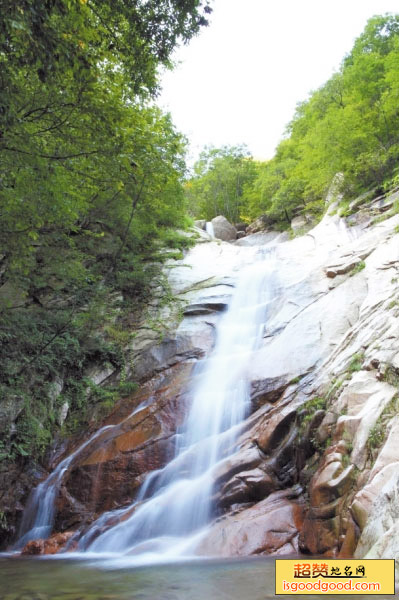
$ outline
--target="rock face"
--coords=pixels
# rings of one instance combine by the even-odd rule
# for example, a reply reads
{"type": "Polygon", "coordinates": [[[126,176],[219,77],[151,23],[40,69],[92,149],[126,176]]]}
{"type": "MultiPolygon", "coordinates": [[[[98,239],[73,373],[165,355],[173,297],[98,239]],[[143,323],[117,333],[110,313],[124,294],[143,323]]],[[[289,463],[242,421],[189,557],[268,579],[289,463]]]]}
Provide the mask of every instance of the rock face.
{"type": "Polygon", "coordinates": [[[279,243],[286,241],[289,237],[287,233],[279,233],[274,231],[262,232],[263,231],[255,233],[246,235],[242,238],[238,237],[237,242],[236,240],[235,245],[242,246],[263,246],[273,242],[274,244],[279,243]]]}
{"type": "Polygon", "coordinates": [[[202,230],[204,230],[205,232],[206,226],[206,221],[201,219],[202,220],[198,220],[194,221],[194,225],[202,230]]]}
{"type": "Polygon", "coordinates": [[[374,501],[370,506],[369,517],[364,528],[356,550],[356,556],[371,558],[386,558],[398,560],[399,556],[398,540],[399,524],[399,478],[397,469],[391,476],[385,484],[380,487],[374,501]]]}
{"type": "Polygon", "coordinates": [[[272,225],[273,225],[273,221],[266,215],[262,215],[259,217],[247,227],[246,232],[249,235],[269,230],[272,225]]]}
{"type": "MultiPolygon", "coordinates": [[[[187,413],[198,362],[211,351],[215,343],[215,327],[232,296],[238,272],[255,261],[261,246],[269,248],[270,260],[276,261],[268,283],[277,292],[269,302],[261,340],[244,375],[251,381],[251,411],[241,427],[236,452],[216,466],[214,473],[215,519],[197,549],[198,554],[225,556],[257,554],[290,554],[300,552],[336,556],[399,557],[399,511],[399,422],[397,401],[399,390],[399,214],[374,226],[351,229],[337,215],[329,216],[305,235],[290,241],[276,234],[253,233],[234,244],[215,241],[206,236],[179,262],[168,263],[170,286],[179,306],[149,307],[149,322],[162,321],[162,340],[146,322],[141,323],[130,346],[132,365],[128,375],[142,384],[139,391],[120,402],[103,425],[106,429],[78,454],[65,474],[57,497],[56,532],[67,532],[83,527],[105,511],[130,504],[147,473],[163,466],[173,457],[176,431],[187,413]],[[247,243],[253,237],[266,236],[256,244],[247,243]]],[[[41,554],[47,542],[34,542],[27,551],[41,554]]],[[[84,440],[76,440],[69,449],[71,453],[94,432],[88,433],[84,440]]],[[[228,240],[236,239],[235,228],[229,235],[228,240]]]]}
{"type": "Polygon", "coordinates": [[[291,227],[294,232],[296,233],[301,232],[303,233],[310,230],[314,221],[311,217],[310,215],[301,215],[292,219],[291,223],[291,227]]]}
{"type": "Polygon", "coordinates": [[[211,222],[213,227],[214,235],[216,238],[225,241],[229,241],[237,239],[237,231],[235,227],[223,216],[216,216],[211,222]]]}
{"type": "Polygon", "coordinates": [[[269,554],[281,555],[298,553],[298,532],[302,526],[304,509],[303,502],[298,501],[299,490],[286,490],[271,493],[263,500],[251,507],[244,509],[236,514],[226,516],[214,525],[200,544],[196,553],[206,555],[215,555],[224,557],[269,554]]]}
{"type": "Polygon", "coordinates": [[[91,444],[77,455],[65,476],[58,496],[55,528],[62,531],[78,527],[83,523],[90,523],[98,514],[132,502],[143,480],[143,474],[161,468],[174,457],[176,430],[182,422],[186,413],[188,398],[185,393],[186,383],[193,366],[192,361],[176,365],[154,378],[138,392],[119,405],[104,424],[105,429],[102,435],[95,438],[91,444]]]}

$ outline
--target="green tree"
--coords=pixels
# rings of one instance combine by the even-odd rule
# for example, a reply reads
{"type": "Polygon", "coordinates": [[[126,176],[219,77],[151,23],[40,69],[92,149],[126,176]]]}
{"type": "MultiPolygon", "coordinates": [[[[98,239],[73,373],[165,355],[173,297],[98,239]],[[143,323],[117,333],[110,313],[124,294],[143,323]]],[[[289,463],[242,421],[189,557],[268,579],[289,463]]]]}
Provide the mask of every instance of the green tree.
{"type": "Polygon", "coordinates": [[[0,37],[0,359],[3,365],[0,376],[0,399],[24,401],[15,432],[3,432],[12,456],[41,453],[57,428],[56,409],[47,390],[56,375],[66,379],[63,397],[71,404],[70,421],[84,420],[88,385],[81,379],[92,362],[109,363],[122,372],[125,359],[126,336],[115,334],[137,319],[143,303],[160,283],[161,261],[188,245],[187,239],[174,231],[186,225],[186,208],[183,189],[185,141],[175,130],[170,118],[153,105],[152,99],[157,90],[158,65],[170,66],[170,56],[177,43],[188,41],[205,23],[209,8],[207,0],[144,0],[105,2],[98,0],[4,0],[1,4],[0,37]]]}
{"type": "Polygon", "coordinates": [[[213,147],[205,148],[194,166],[194,176],[186,183],[186,191],[190,212],[195,216],[209,220],[220,214],[224,216],[232,222],[237,222],[246,215],[246,207],[243,200],[245,187],[253,183],[256,175],[256,166],[245,146],[224,146],[219,149],[213,147]]]}
{"type": "Polygon", "coordinates": [[[363,33],[355,42],[353,49],[343,61],[340,70],[316,91],[312,92],[307,100],[299,104],[293,119],[288,126],[285,139],[278,146],[275,157],[271,161],[260,167],[252,188],[247,193],[252,218],[265,211],[278,224],[286,223],[299,211],[312,212],[320,216],[325,209],[324,198],[334,176],[339,172],[343,174],[342,185],[344,193],[350,198],[370,188],[389,185],[396,173],[399,156],[398,84],[399,78],[399,15],[386,15],[371,18],[363,33]]]}

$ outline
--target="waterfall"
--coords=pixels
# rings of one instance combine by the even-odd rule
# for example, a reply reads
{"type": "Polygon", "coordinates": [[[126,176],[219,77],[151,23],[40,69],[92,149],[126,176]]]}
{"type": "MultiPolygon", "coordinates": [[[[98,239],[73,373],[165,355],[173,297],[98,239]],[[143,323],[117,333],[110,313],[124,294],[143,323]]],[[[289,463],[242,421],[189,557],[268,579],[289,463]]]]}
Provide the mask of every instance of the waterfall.
{"type": "Polygon", "coordinates": [[[249,407],[249,384],[246,372],[254,349],[259,345],[262,337],[268,304],[274,295],[275,262],[269,253],[265,256],[261,254],[261,258],[241,272],[230,306],[217,326],[215,347],[209,358],[204,362],[192,393],[192,406],[184,426],[177,436],[175,458],[162,469],[148,475],[133,505],[125,509],[103,515],[92,526],[80,541],[81,549],[97,553],[125,553],[147,556],[150,561],[185,554],[212,518],[212,502],[213,472],[218,463],[236,451],[235,444],[241,423],[245,417],[249,407]],[[112,516],[120,522],[103,531],[112,516]]]}
{"type": "MultiPolygon", "coordinates": [[[[41,538],[42,539],[49,537],[52,532],[55,514],[55,502],[62,483],[63,476],[73,464],[75,459],[80,456],[83,451],[106,432],[115,428],[120,424],[103,426],[72,453],[58,464],[52,473],[31,492],[24,513],[19,532],[19,536],[17,541],[14,546],[15,550],[21,549],[28,541],[41,538]]],[[[130,414],[123,420],[126,421],[139,411],[147,406],[148,402],[143,402],[130,414]]]]}
{"type": "MultiPolygon", "coordinates": [[[[79,541],[79,548],[84,551],[99,553],[137,554],[151,561],[182,555],[193,549],[198,538],[204,532],[213,515],[212,499],[214,471],[219,463],[235,452],[237,438],[249,407],[249,386],[247,371],[252,353],[261,342],[268,306],[275,294],[276,263],[271,249],[263,248],[253,255],[253,262],[238,274],[236,288],[229,306],[217,325],[215,346],[209,357],[199,363],[195,386],[191,391],[192,401],[191,408],[185,423],[177,433],[174,459],[163,468],[150,473],[144,482],[134,503],[129,507],[105,513],[89,528],[79,541]]],[[[51,534],[55,513],[55,502],[65,473],[84,450],[98,438],[118,425],[105,426],[94,434],[72,454],[60,462],[50,476],[32,491],[20,529],[20,538],[14,548],[20,549],[28,540],[47,537],[51,534]]],[[[125,420],[141,409],[140,405],[125,420]]]]}
{"type": "Polygon", "coordinates": [[[41,538],[45,539],[51,534],[55,513],[55,503],[57,495],[61,485],[63,476],[73,462],[74,458],[80,454],[86,447],[112,426],[105,426],[99,430],[87,441],[68,457],[61,461],[47,479],[39,484],[32,492],[29,498],[26,506],[21,524],[18,541],[13,548],[17,549],[21,548],[30,540],[41,538]]]}
{"type": "Polygon", "coordinates": [[[214,228],[212,222],[206,222],[206,224],[205,229],[209,236],[213,238],[215,237],[214,232],[214,228]]]}

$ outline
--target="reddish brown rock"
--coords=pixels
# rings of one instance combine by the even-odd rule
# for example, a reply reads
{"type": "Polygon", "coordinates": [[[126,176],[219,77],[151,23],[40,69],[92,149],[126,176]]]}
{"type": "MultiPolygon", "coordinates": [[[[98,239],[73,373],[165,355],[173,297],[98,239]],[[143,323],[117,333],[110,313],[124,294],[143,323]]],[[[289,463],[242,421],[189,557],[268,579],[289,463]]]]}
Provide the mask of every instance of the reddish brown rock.
{"type": "Polygon", "coordinates": [[[337,548],[340,529],[340,522],[339,517],[334,517],[330,519],[314,519],[310,511],[306,517],[300,536],[300,549],[307,552],[315,555],[319,554],[323,554],[329,551],[335,550],[337,548]]]}
{"type": "MultiPolygon", "coordinates": [[[[25,546],[21,552],[22,555],[46,555],[55,554],[64,549],[67,544],[75,534],[75,531],[67,531],[67,532],[55,534],[46,540],[41,539],[29,541],[25,546]]],[[[72,545],[68,550],[70,551],[74,550],[76,546],[72,545]]]]}
{"type": "Polygon", "coordinates": [[[45,542],[47,540],[41,539],[37,540],[32,540],[27,543],[24,547],[21,552],[22,555],[37,555],[44,554],[44,550],[45,542]]]}
{"type": "Polygon", "coordinates": [[[347,530],[348,522],[347,517],[343,520],[346,494],[350,491],[353,481],[354,466],[350,465],[345,468],[342,463],[343,455],[346,451],[346,445],[340,442],[330,447],[326,452],[321,464],[311,480],[309,488],[309,510],[306,515],[300,537],[300,547],[302,551],[314,554],[326,554],[335,555],[341,550],[349,555],[352,542],[351,533],[347,530]],[[345,549],[341,546],[346,539],[345,549]]]}
{"type": "Polygon", "coordinates": [[[301,403],[300,401],[294,402],[288,401],[283,406],[279,404],[263,417],[263,419],[257,424],[256,429],[258,431],[257,440],[258,445],[264,453],[271,453],[282,441],[288,434],[295,419],[297,410],[301,403]]]}
{"type": "Polygon", "coordinates": [[[340,558],[353,558],[355,553],[356,548],[360,535],[360,531],[353,519],[349,517],[347,525],[346,530],[345,536],[338,556],[340,558]]]}
{"type": "Polygon", "coordinates": [[[239,452],[229,457],[217,465],[213,472],[213,476],[215,484],[215,487],[220,488],[228,481],[232,479],[237,473],[246,472],[253,469],[259,465],[262,460],[262,456],[257,446],[252,444],[250,446],[241,448],[239,452]]]}
{"type": "Polygon", "coordinates": [[[182,363],[165,371],[150,381],[129,398],[120,402],[102,426],[113,426],[106,429],[75,458],[65,475],[56,503],[55,529],[59,531],[78,527],[80,523],[88,523],[102,513],[131,503],[147,473],[161,468],[173,458],[175,450],[174,434],[179,426],[184,420],[189,400],[185,394],[188,378],[192,369],[192,363],[182,363]],[[135,411],[141,404],[142,410],[135,411]]]}
{"type": "Polygon", "coordinates": [[[261,469],[257,468],[250,471],[241,472],[235,476],[222,487],[219,503],[221,507],[227,507],[237,503],[243,503],[256,501],[264,499],[266,496],[276,489],[276,484],[270,475],[261,469]]]}

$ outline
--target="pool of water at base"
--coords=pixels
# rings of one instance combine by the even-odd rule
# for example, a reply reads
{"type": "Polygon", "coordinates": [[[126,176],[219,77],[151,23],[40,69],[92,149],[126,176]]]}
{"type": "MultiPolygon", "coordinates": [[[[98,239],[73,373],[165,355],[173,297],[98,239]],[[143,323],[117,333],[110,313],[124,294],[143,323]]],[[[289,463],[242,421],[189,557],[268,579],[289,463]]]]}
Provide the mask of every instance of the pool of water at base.
{"type": "MultiPolygon", "coordinates": [[[[257,600],[268,600],[276,597],[274,593],[274,559],[262,557],[246,559],[214,560],[200,560],[139,567],[121,566],[112,561],[88,559],[84,560],[52,558],[13,558],[0,558],[0,600],[257,600]]],[[[376,596],[341,596],[335,596],[341,600],[347,598],[376,598],[376,596]]],[[[311,599],[323,596],[297,595],[297,597],[311,599]]],[[[293,598],[292,595],[277,598],[293,598]]]]}

